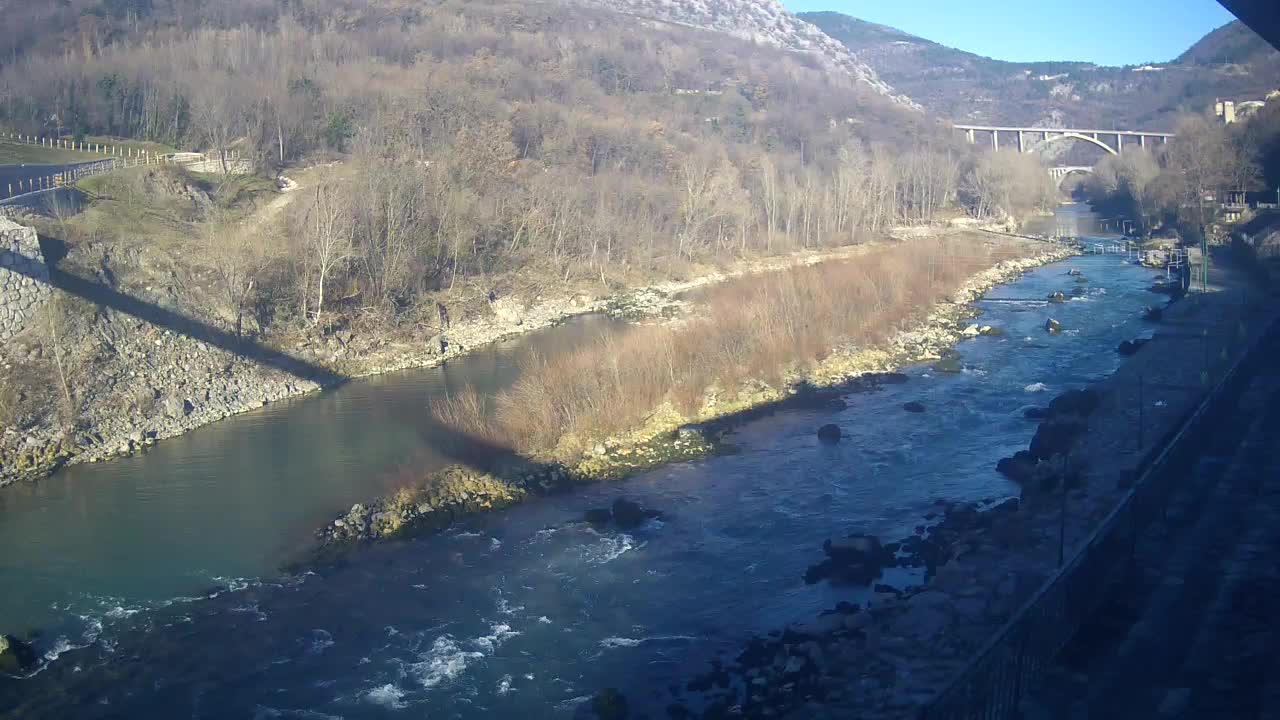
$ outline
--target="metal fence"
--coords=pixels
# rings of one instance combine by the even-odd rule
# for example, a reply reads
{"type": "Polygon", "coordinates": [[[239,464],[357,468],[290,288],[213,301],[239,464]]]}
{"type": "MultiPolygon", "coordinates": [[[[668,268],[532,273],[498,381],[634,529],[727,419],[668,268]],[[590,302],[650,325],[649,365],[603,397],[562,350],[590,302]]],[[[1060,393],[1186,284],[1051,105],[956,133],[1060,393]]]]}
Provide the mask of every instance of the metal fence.
{"type": "Polygon", "coordinates": [[[1051,662],[1106,599],[1113,584],[1132,569],[1133,550],[1139,535],[1156,517],[1163,514],[1178,478],[1191,464],[1197,451],[1196,440],[1205,426],[1244,386],[1253,367],[1266,362],[1258,348],[1280,332],[1280,322],[1272,324],[1234,363],[1187,419],[1168,433],[1142,458],[1133,487],[1078,551],[977,654],[953,682],[918,712],[918,720],[993,720],[1016,717],[1018,706],[1028,687],[1037,682],[1051,662]]]}

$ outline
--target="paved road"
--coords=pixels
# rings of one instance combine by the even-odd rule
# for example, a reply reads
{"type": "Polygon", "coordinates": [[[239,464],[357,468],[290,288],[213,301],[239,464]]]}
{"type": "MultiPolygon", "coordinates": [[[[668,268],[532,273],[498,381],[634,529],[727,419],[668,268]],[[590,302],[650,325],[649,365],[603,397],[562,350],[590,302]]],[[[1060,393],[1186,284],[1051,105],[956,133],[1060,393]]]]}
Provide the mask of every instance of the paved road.
{"type": "MultiPolygon", "coordinates": [[[[1215,428],[1186,483],[1171,500],[1167,520],[1156,523],[1140,542],[1134,558],[1140,570],[1062,654],[1056,667],[1027,710],[1027,720],[1055,720],[1173,718],[1280,719],[1280,547],[1280,367],[1274,366],[1253,380],[1234,413],[1215,428]]],[[[1263,350],[1276,358],[1280,347],[1263,350]]]]}

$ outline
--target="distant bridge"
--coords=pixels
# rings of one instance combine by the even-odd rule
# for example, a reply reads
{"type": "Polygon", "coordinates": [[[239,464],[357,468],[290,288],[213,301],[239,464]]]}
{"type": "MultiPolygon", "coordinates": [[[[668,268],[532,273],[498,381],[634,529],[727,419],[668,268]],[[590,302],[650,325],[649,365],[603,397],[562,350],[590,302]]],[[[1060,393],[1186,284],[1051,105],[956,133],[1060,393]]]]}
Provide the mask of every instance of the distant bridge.
{"type": "Polygon", "coordinates": [[[1095,144],[1111,155],[1122,155],[1126,144],[1132,145],[1135,138],[1140,147],[1145,148],[1149,141],[1164,144],[1175,134],[1156,132],[1116,130],[1103,130],[1060,128],[1014,127],[967,125],[953,125],[955,129],[964,132],[969,143],[974,144],[978,133],[989,133],[993,150],[999,150],[1001,132],[1016,139],[1016,147],[1019,152],[1027,152],[1033,148],[1029,141],[1040,140],[1041,144],[1069,139],[1095,144]],[[1115,144],[1107,143],[1113,139],[1115,144]]]}

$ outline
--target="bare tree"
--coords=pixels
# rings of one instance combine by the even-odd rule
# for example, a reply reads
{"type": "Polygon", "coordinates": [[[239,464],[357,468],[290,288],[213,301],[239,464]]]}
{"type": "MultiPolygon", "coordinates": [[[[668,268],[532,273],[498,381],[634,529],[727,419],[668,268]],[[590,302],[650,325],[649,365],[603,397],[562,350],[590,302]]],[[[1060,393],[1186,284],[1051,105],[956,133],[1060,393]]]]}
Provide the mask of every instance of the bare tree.
{"type": "Polygon", "coordinates": [[[325,179],[317,184],[306,207],[303,222],[303,229],[307,254],[307,263],[316,281],[316,298],[314,315],[310,318],[313,325],[318,324],[324,310],[326,286],[336,271],[342,269],[351,258],[353,250],[353,225],[348,198],[343,187],[333,179],[325,179]]]}

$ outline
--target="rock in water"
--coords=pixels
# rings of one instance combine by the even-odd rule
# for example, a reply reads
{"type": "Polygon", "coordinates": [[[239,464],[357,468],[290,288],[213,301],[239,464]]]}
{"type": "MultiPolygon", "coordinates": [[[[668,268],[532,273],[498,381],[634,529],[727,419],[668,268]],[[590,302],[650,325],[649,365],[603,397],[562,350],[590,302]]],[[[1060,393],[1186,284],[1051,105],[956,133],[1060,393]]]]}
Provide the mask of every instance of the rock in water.
{"type": "Polygon", "coordinates": [[[1120,343],[1117,350],[1121,356],[1128,357],[1136,354],[1140,348],[1148,342],[1146,339],[1136,339],[1131,341],[1127,340],[1120,343]]]}
{"type": "Polygon", "coordinates": [[[1051,318],[1046,321],[1044,328],[1049,334],[1056,335],[1060,334],[1062,330],[1060,322],[1051,318]]]}
{"type": "Polygon", "coordinates": [[[649,515],[639,504],[624,498],[617,498],[612,505],[612,517],[620,528],[628,529],[640,526],[648,519],[649,515]]]}
{"type": "Polygon", "coordinates": [[[1034,407],[1028,407],[1023,410],[1023,417],[1027,419],[1034,419],[1039,420],[1047,418],[1050,413],[1048,408],[1034,407]]]}
{"type": "Polygon", "coordinates": [[[12,675],[18,675],[35,666],[37,658],[34,648],[29,644],[11,636],[0,635],[0,673],[12,675]]]}
{"type": "Polygon", "coordinates": [[[1077,436],[1081,434],[1086,428],[1085,423],[1080,419],[1067,416],[1052,418],[1042,423],[1038,428],[1030,444],[1030,454],[1038,461],[1046,461],[1055,456],[1067,453],[1077,436]]]}
{"type": "Polygon", "coordinates": [[[1003,458],[997,463],[996,470],[1011,480],[1021,485],[1029,482],[1034,478],[1036,470],[1036,461],[1030,452],[1023,450],[1010,457],[1003,458]]]}
{"type": "Polygon", "coordinates": [[[1065,273],[1069,276],[1083,276],[1082,271],[1076,268],[1071,268],[1065,273]]]}
{"type": "Polygon", "coordinates": [[[606,688],[596,692],[591,701],[591,708],[596,719],[603,720],[626,720],[629,716],[628,704],[621,692],[613,688],[606,688]]]}
{"type": "Polygon", "coordinates": [[[922,413],[926,411],[926,407],[922,403],[915,401],[911,401],[906,403],[902,406],[905,411],[912,413],[922,413]]]}
{"type": "Polygon", "coordinates": [[[821,443],[828,444],[834,444],[839,442],[842,437],[842,432],[838,425],[832,424],[827,424],[818,429],[817,436],[821,443]]]}
{"type": "Polygon", "coordinates": [[[595,525],[601,525],[608,524],[613,518],[612,511],[608,508],[596,508],[588,509],[584,514],[584,520],[589,523],[595,525]]]}
{"type": "Polygon", "coordinates": [[[1160,322],[1162,319],[1163,311],[1161,308],[1151,307],[1147,307],[1144,311],[1143,319],[1149,322],[1160,322]]]}
{"type": "Polygon", "coordinates": [[[979,329],[980,334],[984,336],[995,337],[999,337],[1004,335],[1004,331],[997,327],[987,326],[983,325],[979,329]]]}
{"type": "Polygon", "coordinates": [[[881,574],[884,568],[894,562],[894,549],[884,547],[876,537],[867,535],[853,535],[847,538],[824,541],[823,549],[828,558],[820,563],[807,569],[805,576],[806,583],[811,584],[829,578],[833,583],[861,585],[868,585],[881,574]]]}
{"type": "Polygon", "coordinates": [[[1055,292],[1051,293],[1047,296],[1047,300],[1052,303],[1064,303],[1066,300],[1066,295],[1060,291],[1055,292]]]}
{"type": "Polygon", "coordinates": [[[950,374],[956,374],[962,372],[963,366],[958,357],[947,357],[932,365],[933,370],[939,373],[950,374]]]}
{"type": "Polygon", "coordinates": [[[1049,405],[1050,415],[1065,415],[1088,416],[1098,407],[1101,401],[1101,395],[1095,390],[1088,388],[1073,390],[1069,390],[1054,398],[1049,405]]]}

